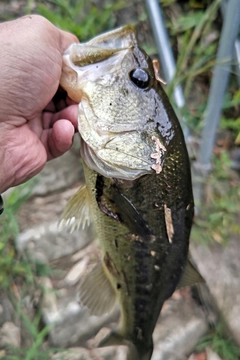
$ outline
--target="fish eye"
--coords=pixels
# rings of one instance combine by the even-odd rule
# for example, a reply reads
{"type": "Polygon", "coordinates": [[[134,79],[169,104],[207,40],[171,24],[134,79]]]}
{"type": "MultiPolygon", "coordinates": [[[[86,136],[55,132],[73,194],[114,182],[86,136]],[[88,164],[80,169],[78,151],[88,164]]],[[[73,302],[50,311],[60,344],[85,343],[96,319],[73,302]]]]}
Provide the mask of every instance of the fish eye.
{"type": "Polygon", "coordinates": [[[142,89],[146,89],[148,86],[150,82],[150,77],[147,71],[141,68],[135,68],[137,69],[133,69],[129,74],[129,76],[131,80],[138,88],[142,89]]]}

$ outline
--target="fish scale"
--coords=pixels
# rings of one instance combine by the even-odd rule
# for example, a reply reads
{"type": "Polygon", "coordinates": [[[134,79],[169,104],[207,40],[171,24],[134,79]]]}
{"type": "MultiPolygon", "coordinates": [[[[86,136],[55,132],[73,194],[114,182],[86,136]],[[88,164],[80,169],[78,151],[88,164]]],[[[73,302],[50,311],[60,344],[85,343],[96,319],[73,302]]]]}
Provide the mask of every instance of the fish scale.
{"type": "Polygon", "coordinates": [[[81,154],[83,162],[86,184],[72,198],[62,216],[63,222],[70,223],[73,229],[92,220],[96,229],[102,254],[102,261],[82,279],[79,290],[80,302],[89,309],[90,313],[100,315],[111,311],[117,300],[121,313],[118,327],[100,342],[99,346],[128,345],[128,360],[150,360],[153,349],[152,335],[164,301],[171,295],[177,286],[191,285],[202,280],[187,258],[190,233],[194,211],[190,167],[187,151],[182,131],[177,118],[167,96],[161,86],[157,62],[151,60],[147,54],[138,46],[133,26],[126,26],[95,38],[84,44],[72,44],[63,57],[63,70],[60,83],[72,99],[79,102],[78,128],[81,138],[81,154]]]}

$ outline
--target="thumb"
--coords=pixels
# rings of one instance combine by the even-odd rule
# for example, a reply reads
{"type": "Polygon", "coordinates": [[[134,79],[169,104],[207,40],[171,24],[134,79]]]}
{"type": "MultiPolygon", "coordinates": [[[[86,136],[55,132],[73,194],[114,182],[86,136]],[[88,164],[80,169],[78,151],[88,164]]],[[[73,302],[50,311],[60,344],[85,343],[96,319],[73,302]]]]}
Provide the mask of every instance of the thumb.
{"type": "Polygon", "coordinates": [[[73,43],[78,43],[79,41],[77,37],[71,33],[62,30],[58,30],[60,31],[60,40],[59,49],[61,53],[64,53],[67,48],[73,43]]]}

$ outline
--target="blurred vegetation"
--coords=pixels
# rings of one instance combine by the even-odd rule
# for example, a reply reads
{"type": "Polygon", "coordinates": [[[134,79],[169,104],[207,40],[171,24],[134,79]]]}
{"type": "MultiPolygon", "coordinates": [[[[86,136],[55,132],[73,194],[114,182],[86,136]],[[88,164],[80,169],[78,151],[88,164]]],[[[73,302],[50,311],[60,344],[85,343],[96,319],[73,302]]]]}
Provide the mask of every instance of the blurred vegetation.
{"type": "Polygon", "coordinates": [[[236,360],[240,358],[240,348],[236,345],[231,337],[226,337],[225,329],[226,325],[225,325],[223,320],[221,320],[216,328],[210,330],[208,334],[202,338],[198,345],[197,346],[197,351],[201,351],[205,349],[206,347],[210,347],[213,351],[219,355],[222,360],[236,360]]]}
{"type": "Polygon", "coordinates": [[[24,282],[29,283],[33,283],[33,273],[31,265],[25,260],[20,260],[20,256],[18,256],[14,241],[18,234],[19,228],[17,220],[15,216],[16,212],[27,199],[31,193],[32,189],[32,181],[27,183],[14,189],[7,198],[4,205],[5,210],[1,216],[0,229],[0,284],[2,288],[8,288],[15,281],[20,278],[24,280],[24,282]]]}
{"type": "MultiPolygon", "coordinates": [[[[167,16],[166,24],[176,56],[176,71],[174,79],[167,87],[167,92],[170,97],[175,86],[181,83],[186,101],[186,106],[177,113],[183,116],[195,139],[199,139],[203,125],[212,71],[216,61],[216,55],[222,23],[220,12],[220,0],[200,2],[187,2],[181,7],[176,2],[167,0],[163,2],[167,16]],[[174,3],[174,9],[171,8],[174,3]]],[[[234,63],[232,69],[232,74],[222,107],[223,111],[218,132],[216,136],[217,140],[212,160],[212,170],[206,182],[203,204],[197,204],[201,209],[200,214],[195,220],[192,232],[192,239],[206,245],[215,242],[226,245],[232,235],[239,236],[240,232],[239,216],[240,212],[240,198],[239,173],[233,170],[233,161],[231,155],[233,149],[238,149],[240,142],[240,92],[235,73],[234,63]]]]}
{"type": "MultiPolygon", "coordinates": [[[[222,22],[219,9],[220,0],[208,1],[190,1],[162,0],[168,30],[176,59],[176,74],[172,83],[168,84],[167,91],[171,97],[174,86],[178,84],[182,85],[186,99],[186,107],[181,111],[194,135],[198,139],[202,128],[212,70],[215,63],[215,59],[222,22]]],[[[239,174],[232,170],[231,150],[240,146],[240,92],[237,85],[235,74],[233,72],[225,99],[219,132],[223,141],[217,142],[213,159],[213,169],[207,181],[202,216],[196,219],[192,234],[193,239],[204,244],[215,242],[225,245],[232,234],[240,235],[240,197],[239,174]]],[[[12,191],[5,204],[5,211],[0,220],[0,290],[8,293],[23,326],[32,339],[32,346],[25,349],[8,349],[4,359],[13,360],[47,360],[58,350],[48,348],[46,340],[50,329],[41,325],[40,310],[31,321],[26,313],[24,304],[21,300],[28,287],[32,286],[39,288],[38,278],[49,273],[50,269],[39,264],[33,263],[19,253],[15,246],[15,240],[19,231],[16,213],[19,208],[26,200],[31,193],[34,184],[30,182],[12,191]]],[[[151,55],[156,55],[156,48],[152,39],[146,12],[143,1],[109,0],[100,1],[72,0],[51,0],[39,1],[27,0],[12,16],[10,12],[5,14],[0,14],[1,20],[8,20],[16,16],[33,13],[37,13],[44,16],[57,26],[73,33],[83,42],[96,35],[124,23],[128,12],[132,13],[131,21],[137,28],[139,41],[145,50],[151,55]]],[[[239,350],[232,341],[225,338],[224,326],[221,326],[204,338],[199,346],[199,350],[209,346],[221,356],[223,360],[236,360],[239,356],[239,350]]]]}
{"type": "Polygon", "coordinates": [[[115,17],[116,11],[126,6],[126,1],[120,0],[110,2],[108,1],[102,1],[95,4],[94,2],[82,0],[78,1],[72,0],[73,1],[63,0],[52,0],[45,3],[41,2],[37,4],[36,11],[60,28],[73,33],[82,41],[80,42],[86,41],[97,34],[112,28],[116,22],[116,18],[115,17]]]}
{"type": "Polygon", "coordinates": [[[224,151],[218,157],[214,155],[214,169],[211,173],[207,181],[205,195],[206,201],[202,208],[202,214],[195,219],[195,224],[192,231],[192,238],[200,243],[207,245],[216,242],[226,246],[231,236],[240,236],[239,211],[240,188],[238,175],[231,169],[231,161],[228,152],[224,151]]]}
{"type": "Polygon", "coordinates": [[[15,310],[19,320],[28,335],[32,340],[32,346],[26,350],[10,347],[7,351],[9,355],[4,355],[4,359],[14,360],[23,359],[27,360],[34,359],[49,359],[49,357],[40,357],[40,353],[38,348],[42,345],[44,339],[49,331],[49,325],[40,330],[39,326],[41,319],[41,315],[40,310],[36,313],[34,319],[30,319],[23,300],[22,300],[31,288],[35,289],[39,288],[38,277],[50,274],[51,269],[46,265],[36,263],[27,258],[26,254],[20,254],[16,248],[15,240],[19,232],[19,225],[16,217],[16,213],[21,206],[29,198],[36,183],[36,180],[31,180],[26,183],[13,189],[5,201],[4,208],[4,212],[1,216],[0,223],[0,293],[7,293],[10,300],[15,310]]]}

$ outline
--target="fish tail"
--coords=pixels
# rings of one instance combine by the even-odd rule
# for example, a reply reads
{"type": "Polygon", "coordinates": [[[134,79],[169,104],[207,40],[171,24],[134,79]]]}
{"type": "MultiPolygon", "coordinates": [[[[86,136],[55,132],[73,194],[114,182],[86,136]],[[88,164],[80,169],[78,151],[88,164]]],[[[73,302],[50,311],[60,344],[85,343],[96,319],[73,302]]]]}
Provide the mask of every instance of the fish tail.
{"type": "MultiPolygon", "coordinates": [[[[152,356],[153,350],[153,345],[150,346],[152,347],[147,348],[145,352],[141,353],[139,356],[139,360],[150,360],[152,356]]],[[[130,360],[130,358],[128,359],[130,360]]]]}
{"type": "MultiPolygon", "coordinates": [[[[151,337],[149,345],[147,347],[145,342],[144,347],[141,346],[141,349],[138,349],[139,357],[138,359],[141,360],[150,360],[152,356],[153,350],[153,341],[151,337]]],[[[127,359],[127,360],[131,360],[129,359],[131,358],[127,359]]]]}
{"type": "Polygon", "coordinates": [[[150,360],[152,355],[153,349],[153,345],[152,341],[151,344],[148,348],[143,350],[142,348],[140,352],[140,350],[132,341],[125,339],[122,335],[115,331],[113,331],[109,334],[102,340],[101,341],[98,346],[101,347],[111,346],[118,345],[124,345],[128,347],[127,359],[125,360],[150,360]]]}

